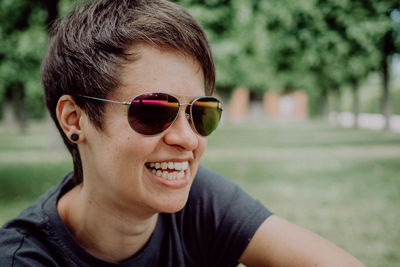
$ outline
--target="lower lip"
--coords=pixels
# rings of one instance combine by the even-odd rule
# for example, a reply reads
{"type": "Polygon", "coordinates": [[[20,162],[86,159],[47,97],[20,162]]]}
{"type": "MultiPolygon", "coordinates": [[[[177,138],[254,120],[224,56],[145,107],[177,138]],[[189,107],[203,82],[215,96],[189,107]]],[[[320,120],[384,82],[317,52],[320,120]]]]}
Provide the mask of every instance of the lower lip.
{"type": "Polygon", "coordinates": [[[171,180],[170,180],[160,177],[155,174],[149,169],[146,167],[147,170],[149,174],[152,178],[154,180],[160,184],[166,187],[173,189],[179,189],[183,188],[187,186],[189,182],[189,173],[190,175],[189,169],[185,170],[184,175],[185,176],[179,179],[171,180]]]}

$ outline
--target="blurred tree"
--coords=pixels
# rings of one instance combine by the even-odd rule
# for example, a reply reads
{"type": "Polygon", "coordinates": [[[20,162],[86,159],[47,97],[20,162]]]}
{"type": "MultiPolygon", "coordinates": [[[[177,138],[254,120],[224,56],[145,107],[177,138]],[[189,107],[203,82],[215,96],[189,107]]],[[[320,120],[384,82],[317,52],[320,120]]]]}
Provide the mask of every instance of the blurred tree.
{"type": "Polygon", "coordinates": [[[48,29],[58,14],[57,9],[58,0],[0,0],[0,37],[1,41],[0,52],[0,91],[3,102],[4,109],[3,114],[8,123],[17,123],[23,132],[25,128],[26,117],[32,114],[26,114],[27,108],[29,111],[36,110],[42,111],[43,107],[42,94],[39,75],[39,68],[42,55],[47,39],[46,24],[48,29]]]}
{"type": "Polygon", "coordinates": [[[265,15],[260,10],[260,0],[251,0],[247,1],[235,0],[181,0],[175,2],[188,8],[193,15],[199,22],[203,26],[210,41],[214,55],[217,73],[217,85],[221,91],[226,90],[228,94],[232,88],[239,86],[244,86],[254,91],[265,91],[271,83],[271,68],[266,60],[267,54],[267,36],[264,25],[265,23],[265,15]]]}
{"type": "Polygon", "coordinates": [[[331,14],[325,14],[325,18],[330,20],[329,26],[334,25],[333,29],[338,32],[346,46],[343,56],[343,63],[345,63],[344,71],[345,80],[350,83],[354,96],[354,110],[356,124],[359,111],[358,88],[359,84],[367,75],[371,71],[376,70],[382,73],[382,83],[383,87],[382,102],[382,112],[386,118],[385,128],[389,129],[389,118],[391,114],[389,91],[389,67],[392,55],[396,52],[400,51],[396,42],[399,38],[399,23],[394,20],[391,16],[394,12],[398,11],[400,2],[391,0],[383,1],[363,0],[353,1],[349,0],[336,1],[331,0],[327,1],[319,1],[320,5],[324,6],[328,5],[336,7],[338,11],[336,16],[331,16],[331,14]]]}
{"type": "MultiPolygon", "coordinates": [[[[328,110],[327,101],[328,94],[333,93],[340,95],[341,88],[348,84],[352,87],[354,98],[354,112],[357,118],[359,111],[359,104],[358,91],[359,85],[367,76],[369,72],[378,69],[385,70],[384,65],[378,66],[382,58],[388,58],[380,54],[388,49],[382,49],[382,38],[387,35],[387,31],[395,27],[389,27],[390,21],[388,15],[395,7],[395,1],[349,0],[300,0],[295,2],[287,0],[270,0],[263,1],[261,6],[267,18],[266,29],[268,33],[268,61],[275,71],[273,75],[278,86],[287,90],[291,88],[306,87],[311,96],[319,102],[319,113],[327,114],[328,110]]],[[[392,53],[394,47],[390,45],[392,53]]],[[[384,76],[389,74],[386,71],[384,76]]],[[[392,31],[389,36],[393,36],[392,31]]]]}
{"type": "Polygon", "coordinates": [[[390,126],[391,107],[390,102],[390,68],[393,55],[400,52],[400,2],[397,0],[384,0],[380,1],[372,1],[371,6],[375,7],[376,13],[387,21],[386,27],[382,34],[376,39],[376,43],[380,51],[380,56],[379,67],[382,77],[382,112],[385,117],[385,130],[388,130],[390,126]]]}
{"type": "Polygon", "coordinates": [[[349,0],[337,1],[332,0],[326,1],[318,0],[316,6],[322,13],[326,25],[329,30],[336,34],[337,40],[336,45],[340,47],[336,55],[339,62],[336,67],[338,67],[341,73],[341,78],[342,84],[349,84],[353,93],[353,102],[354,126],[358,128],[358,116],[360,111],[359,90],[359,85],[361,81],[365,80],[369,73],[375,69],[379,60],[379,52],[372,40],[384,30],[385,22],[378,16],[374,10],[370,8],[371,3],[368,1],[353,1],[349,0]]]}
{"type": "Polygon", "coordinates": [[[267,18],[266,28],[269,40],[268,47],[268,55],[267,59],[269,64],[273,66],[275,82],[277,87],[287,91],[299,88],[306,89],[312,97],[311,102],[313,103],[317,99],[319,103],[318,107],[318,113],[323,114],[327,113],[327,98],[330,91],[339,89],[342,81],[342,69],[338,60],[343,44],[341,44],[336,32],[332,31],[327,24],[324,16],[322,12],[316,8],[316,1],[312,0],[301,0],[293,2],[288,0],[271,0],[263,2],[262,8],[267,18]]]}
{"type": "MultiPolygon", "coordinates": [[[[382,73],[383,95],[382,99],[384,114],[390,115],[389,94],[389,68],[392,55],[400,50],[400,14],[398,0],[384,0],[380,1],[366,0],[300,0],[296,1],[284,0],[174,0],[179,4],[187,8],[205,29],[214,53],[217,72],[217,86],[228,92],[238,86],[245,86],[254,91],[277,90],[281,92],[289,92],[295,89],[306,89],[310,96],[310,102],[318,103],[320,113],[327,113],[327,96],[332,93],[339,96],[344,86],[352,86],[354,94],[354,113],[358,114],[358,86],[372,69],[378,70],[382,73]]],[[[0,95],[4,107],[15,107],[16,113],[4,112],[5,117],[12,113],[23,128],[25,115],[24,107],[31,111],[43,111],[42,93],[39,76],[39,67],[43,50],[47,39],[46,31],[57,16],[70,10],[78,0],[0,0],[0,95]]]]}

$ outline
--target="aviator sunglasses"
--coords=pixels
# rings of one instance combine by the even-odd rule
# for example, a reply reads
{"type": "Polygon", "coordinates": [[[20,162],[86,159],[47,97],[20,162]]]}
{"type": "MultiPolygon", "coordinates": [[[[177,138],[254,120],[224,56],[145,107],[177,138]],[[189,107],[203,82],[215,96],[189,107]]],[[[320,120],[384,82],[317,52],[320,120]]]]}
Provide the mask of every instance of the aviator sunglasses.
{"type": "MultiPolygon", "coordinates": [[[[199,97],[195,99],[190,103],[180,103],[176,96],[165,93],[144,93],[135,97],[129,102],[123,102],[82,95],[78,95],[84,98],[101,101],[125,105],[129,105],[128,112],[128,119],[130,127],[139,134],[150,136],[156,135],[161,133],[170,127],[175,121],[178,116],[179,112],[181,106],[187,106],[186,111],[186,116],[191,122],[197,133],[202,136],[207,136],[213,132],[217,127],[222,114],[222,104],[217,98],[209,96],[199,97]]],[[[186,95],[177,95],[180,96],[188,96],[186,95]]]]}

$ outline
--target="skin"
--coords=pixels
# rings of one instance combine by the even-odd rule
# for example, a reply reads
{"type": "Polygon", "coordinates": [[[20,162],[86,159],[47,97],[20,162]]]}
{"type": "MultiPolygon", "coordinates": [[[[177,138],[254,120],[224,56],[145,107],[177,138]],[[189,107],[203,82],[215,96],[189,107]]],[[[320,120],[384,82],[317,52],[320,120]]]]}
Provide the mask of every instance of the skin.
{"type": "MultiPolygon", "coordinates": [[[[65,95],[60,98],[57,108],[57,117],[66,135],[79,134],[78,146],[81,153],[84,181],[61,197],[57,205],[60,216],[79,244],[96,257],[112,262],[120,262],[132,256],[141,249],[151,236],[160,212],[177,212],[184,207],[202,154],[206,146],[207,139],[196,134],[182,109],[173,125],[161,134],[149,138],[137,133],[131,129],[126,118],[127,106],[106,103],[102,130],[95,129],[88,117],[75,103],[71,96],[65,95]],[[182,161],[189,161],[189,169],[180,184],[166,184],[159,181],[145,166],[146,162],[182,161]]],[[[255,234],[239,260],[247,266],[364,266],[349,254],[328,241],[277,216],[273,215],[262,224],[255,234]]],[[[121,76],[121,84],[108,98],[119,101],[128,101],[139,93],[161,91],[176,95],[183,94],[192,96],[178,96],[179,102],[190,102],[198,96],[204,95],[204,80],[202,71],[198,63],[191,58],[170,50],[160,50],[146,46],[139,46],[140,58],[136,61],[125,66],[121,76]]]]}
{"type": "MultiPolygon", "coordinates": [[[[76,239],[84,248],[97,257],[110,261],[117,262],[132,256],[146,243],[155,227],[158,212],[176,212],[182,209],[186,203],[189,191],[199,164],[201,156],[206,146],[207,139],[196,134],[185,114],[185,109],[181,108],[178,117],[172,126],[159,135],[147,137],[137,133],[130,128],[126,115],[128,106],[106,103],[102,130],[95,129],[88,117],[75,103],[71,97],[66,95],[60,98],[57,108],[57,113],[60,124],[68,137],[75,132],[81,136],[77,142],[82,160],[84,182],[64,195],[58,203],[58,210],[63,220],[76,239]],[[189,168],[181,184],[162,184],[144,165],[149,162],[165,162],[189,161],[189,168]]],[[[183,94],[193,96],[178,96],[179,102],[190,102],[198,96],[205,94],[203,73],[198,63],[191,58],[173,51],[162,51],[149,47],[139,47],[141,56],[137,61],[124,66],[121,77],[121,86],[116,89],[109,98],[118,101],[128,101],[138,94],[161,91],[176,95],[183,94]]]]}
{"type": "Polygon", "coordinates": [[[254,266],[299,267],[319,266],[330,267],[346,266],[347,267],[360,267],[364,266],[361,262],[345,251],[323,238],[307,230],[297,226],[273,214],[258,229],[239,260],[247,266],[254,266]]]}

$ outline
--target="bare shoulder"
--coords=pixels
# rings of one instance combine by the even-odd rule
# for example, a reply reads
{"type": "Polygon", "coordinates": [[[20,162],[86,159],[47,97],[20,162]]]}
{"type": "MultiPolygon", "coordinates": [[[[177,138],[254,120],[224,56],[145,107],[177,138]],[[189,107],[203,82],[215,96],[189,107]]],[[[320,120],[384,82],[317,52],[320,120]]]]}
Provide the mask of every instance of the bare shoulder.
{"type": "Polygon", "coordinates": [[[293,224],[274,214],[264,221],[255,234],[239,260],[242,263],[248,266],[342,266],[364,266],[362,263],[350,254],[323,238],[307,230],[293,224]]]}

